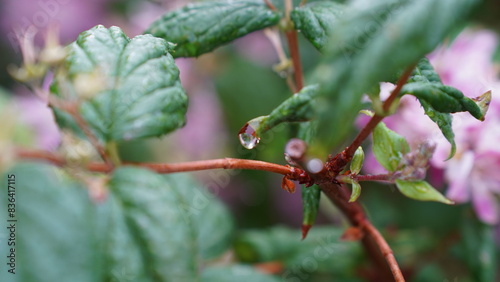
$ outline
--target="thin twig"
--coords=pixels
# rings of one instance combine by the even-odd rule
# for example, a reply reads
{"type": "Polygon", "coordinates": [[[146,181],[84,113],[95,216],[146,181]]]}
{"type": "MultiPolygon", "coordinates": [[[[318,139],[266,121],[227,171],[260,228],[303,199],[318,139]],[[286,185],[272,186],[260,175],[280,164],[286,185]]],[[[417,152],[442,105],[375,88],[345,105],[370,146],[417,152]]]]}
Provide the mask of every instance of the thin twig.
{"type": "Polygon", "coordinates": [[[288,70],[289,60],[284,50],[279,34],[275,29],[271,28],[264,29],[264,34],[269,40],[276,52],[280,61],[274,68],[276,72],[280,74],[284,71],[286,74],[286,81],[287,85],[292,93],[298,93],[297,88],[292,77],[291,71],[288,70]],[[281,70],[282,66],[286,66],[287,70],[281,70]]]}
{"type": "Polygon", "coordinates": [[[353,179],[359,181],[357,182],[366,181],[391,181],[392,174],[381,174],[379,175],[356,175],[352,177],[353,179]]]}
{"type": "Polygon", "coordinates": [[[301,90],[303,88],[304,84],[303,74],[300,56],[298,43],[297,32],[296,30],[290,30],[285,32],[293,65],[295,83],[297,87],[297,92],[301,90]]]}
{"type": "Polygon", "coordinates": [[[358,182],[367,181],[385,181],[383,182],[391,181],[392,175],[390,174],[381,174],[377,175],[340,175],[336,178],[339,182],[343,182],[341,178],[348,177],[358,182]]]}
{"type": "Polygon", "coordinates": [[[362,229],[374,239],[378,246],[380,251],[381,252],[390,268],[395,281],[400,282],[405,281],[404,277],[395,258],[392,250],[388,244],[380,233],[370,222],[366,220],[361,227],[362,229]]]}
{"type": "MultiPolygon", "coordinates": [[[[369,135],[374,129],[377,125],[385,117],[375,114],[358,134],[351,144],[342,152],[329,161],[329,167],[331,168],[334,178],[344,167],[352,158],[354,154],[357,149],[361,144],[369,135]]],[[[383,110],[387,112],[390,108],[393,102],[399,94],[402,88],[409,78],[415,66],[414,64],[405,70],[401,77],[399,78],[395,89],[391,92],[390,96],[386,99],[383,105],[383,110]]]]}
{"type": "Polygon", "coordinates": [[[91,131],[88,124],[83,118],[77,111],[69,111],[70,115],[74,118],[80,128],[88,139],[91,144],[95,147],[101,157],[106,163],[111,164],[113,163],[107,155],[104,148],[100,143],[93,133],[91,131]]]}
{"type": "MultiPolygon", "coordinates": [[[[156,172],[164,174],[183,172],[216,169],[239,169],[258,170],[271,172],[288,176],[290,180],[295,180],[304,183],[311,181],[309,176],[301,169],[262,161],[230,158],[219,159],[196,161],[169,164],[159,163],[124,163],[124,165],[129,165],[147,168],[156,172]]],[[[63,158],[53,153],[44,151],[30,151],[21,149],[16,152],[17,158],[28,159],[35,159],[47,161],[57,166],[65,166],[67,163],[63,158]]],[[[90,171],[107,173],[113,170],[114,166],[110,164],[96,162],[86,163],[86,169],[90,171]]]]}
{"type": "MultiPolygon", "coordinates": [[[[374,115],[370,121],[363,129],[358,135],[352,143],[346,150],[346,155],[352,157],[357,149],[373,130],[376,126],[384,117],[382,116],[374,115]]],[[[387,98],[383,104],[383,110],[387,112],[390,108],[393,102],[399,94],[402,88],[409,78],[415,66],[414,64],[406,69],[402,75],[399,79],[395,88],[391,93],[389,97],[387,98]]]]}
{"type": "Polygon", "coordinates": [[[49,98],[49,106],[53,107],[58,108],[65,111],[71,115],[75,120],[78,125],[94,148],[96,149],[102,159],[108,164],[113,164],[112,160],[108,156],[104,147],[102,146],[97,138],[90,129],[89,125],[83,118],[80,114],[78,110],[78,106],[75,102],[70,104],[64,101],[61,101],[52,95],[49,98]]]}
{"type": "Polygon", "coordinates": [[[362,240],[362,243],[366,252],[378,268],[379,273],[382,277],[381,280],[386,281],[393,279],[399,282],[404,280],[397,262],[392,254],[392,250],[385,240],[378,231],[369,221],[366,217],[363,207],[357,202],[349,203],[350,194],[344,186],[331,182],[321,183],[320,186],[323,192],[348,219],[352,226],[362,228],[365,234],[362,240]]]}
{"type": "Polygon", "coordinates": [[[269,8],[274,11],[277,11],[277,8],[269,1],[271,0],[264,0],[264,1],[269,8]]]}

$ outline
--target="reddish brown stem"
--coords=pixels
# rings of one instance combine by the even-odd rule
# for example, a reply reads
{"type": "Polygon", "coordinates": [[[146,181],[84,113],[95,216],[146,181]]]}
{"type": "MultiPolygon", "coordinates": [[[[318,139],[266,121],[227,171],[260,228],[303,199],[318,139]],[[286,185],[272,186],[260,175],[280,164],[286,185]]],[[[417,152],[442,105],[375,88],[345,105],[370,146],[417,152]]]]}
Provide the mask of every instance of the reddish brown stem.
{"type": "Polygon", "coordinates": [[[169,164],[143,163],[135,165],[147,167],[159,173],[169,173],[195,171],[213,169],[238,169],[261,170],[286,175],[292,173],[293,169],[290,167],[262,161],[242,159],[226,158],[222,159],[218,159],[197,161],[169,164]]]}
{"type": "MultiPolygon", "coordinates": [[[[384,117],[378,115],[374,115],[368,123],[360,132],[350,146],[345,150],[346,156],[350,159],[354,154],[356,150],[361,144],[368,136],[373,130],[376,126],[384,117]]],[[[412,72],[416,65],[412,65],[406,69],[402,75],[397,82],[395,89],[391,93],[389,97],[384,101],[383,105],[383,109],[386,113],[389,110],[392,104],[399,94],[402,88],[409,78],[412,72]]]]}
{"type": "Polygon", "coordinates": [[[264,0],[264,1],[269,8],[274,11],[278,10],[277,9],[270,1],[271,0],[264,0]]]}
{"type": "Polygon", "coordinates": [[[299,51],[297,31],[295,30],[290,30],[285,32],[293,65],[294,73],[294,78],[296,87],[298,92],[303,88],[304,84],[303,74],[299,51]]]}
{"type": "Polygon", "coordinates": [[[74,103],[75,104],[70,104],[63,101],[58,100],[55,96],[51,95],[49,99],[49,105],[52,107],[58,108],[67,112],[73,117],[78,125],[94,148],[95,148],[102,159],[108,164],[112,164],[111,160],[106,153],[104,148],[99,141],[92,132],[87,122],[83,118],[80,114],[78,110],[78,104],[74,103]]]}
{"type": "MultiPolygon", "coordinates": [[[[328,166],[334,178],[352,158],[354,154],[357,149],[361,144],[369,135],[377,125],[385,117],[375,114],[369,121],[362,129],[358,134],[351,144],[342,152],[329,161],[328,166]]],[[[398,80],[395,89],[391,92],[390,96],[386,99],[383,105],[383,110],[387,112],[390,108],[393,102],[399,94],[402,88],[409,78],[412,72],[416,65],[412,65],[406,69],[402,75],[398,80]]]]}
{"type": "Polygon", "coordinates": [[[405,280],[397,262],[395,258],[392,250],[388,244],[380,233],[369,221],[365,221],[362,228],[365,232],[371,236],[378,246],[380,251],[381,252],[390,268],[393,277],[396,282],[405,281],[405,280]]]}
{"type": "Polygon", "coordinates": [[[325,194],[342,212],[348,219],[352,226],[360,228],[365,234],[362,240],[362,243],[368,255],[376,265],[379,272],[381,281],[389,281],[394,279],[396,281],[404,281],[404,278],[397,262],[394,258],[393,253],[391,249],[385,240],[374,226],[368,220],[361,205],[357,202],[349,203],[350,193],[346,188],[340,185],[331,182],[319,184],[325,194]]]}
{"type": "Polygon", "coordinates": [[[379,175],[356,175],[352,176],[352,179],[359,181],[357,182],[364,181],[390,181],[392,176],[393,175],[387,174],[381,174],[379,175]]]}
{"type": "MultiPolygon", "coordinates": [[[[310,181],[309,176],[302,170],[297,168],[261,161],[243,159],[226,158],[222,159],[218,159],[177,163],[172,164],[152,163],[123,163],[126,165],[131,165],[148,168],[162,174],[215,169],[243,169],[267,171],[288,176],[290,179],[302,182],[310,181]]],[[[43,151],[37,151],[17,150],[17,157],[25,159],[34,159],[45,160],[57,166],[63,166],[67,164],[63,158],[52,153],[43,151]]],[[[93,162],[86,164],[86,169],[90,171],[107,173],[111,171],[115,168],[110,164],[93,162]]]]}

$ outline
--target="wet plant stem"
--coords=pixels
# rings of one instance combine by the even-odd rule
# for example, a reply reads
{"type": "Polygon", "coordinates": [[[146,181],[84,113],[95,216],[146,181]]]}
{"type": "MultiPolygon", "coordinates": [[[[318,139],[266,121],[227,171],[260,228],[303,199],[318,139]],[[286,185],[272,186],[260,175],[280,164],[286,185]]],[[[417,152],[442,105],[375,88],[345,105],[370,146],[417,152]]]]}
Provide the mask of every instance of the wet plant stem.
{"type": "Polygon", "coordinates": [[[65,111],[71,115],[78,125],[78,126],[84,133],[88,140],[97,151],[101,158],[109,165],[115,164],[111,158],[110,158],[106,152],[106,150],[101,144],[97,138],[90,129],[89,125],[85,120],[80,114],[78,108],[78,103],[69,103],[62,101],[51,95],[49,98],[49,106],[55,108],[65,111]]]}
{"type": "Polygon", "coordinates": [[[287,40],[290,56],[292,60],[294,77],[296,88],[296,92],[298,92],[304,87],[304,83],[303,74],[300,56],[297,31],[294,29],[294,25],[290,17],[291,12],[293,9],[293,5],[292,0],[284,0],[285,8],[285,18],[286,24],[285,35],[287,40]]]}
{"type": "Polygon", "coordinates": [[[118,166],[121,164],[121,160],[119,156],[118,147],[116,142],[107,142],[105,147],[107,155],[108,155],[113,165],[118,166]]]}
{"type": "Polygon", "coordinates": [[[302,67],[300,57],[297,32],[296,30],[290,30],[285,32],[288,44],[293,66],[295,84],[298,92],[304,87],[304,83],[302,67]]]}
{"type": "MultiPolygon", "coordinates": [[[[351,144],[342,152],[330,160],[328,165],[331,169],[334,177],[339,173],[352,158],[354,154],[357,149],[361,144],[371,133],[378,124],[380,122],[383,120],[384,116],[378,115],[376,113],[362,129],[358,134],[351,144]]],[[[412,72],[416,65],[414,64],[407,68],[398,80],[395,88],[388,97],[383,104],[383,109],[386,113],[390,109],[392,104],[399,94],[401,90],[404,85],[408,80],[412,72]]]]}
{"type": "MultiPolygon", "coordinates": [[[[303,181],[310,180],[303,170],[297,168],[261,161],[244,159],[226,158],[218,159],[195,161],[168,164],[162,163],[124,163],[122,164],[147,168],[161,174],[207,170],[216,169],[242,169],[266,171],[289,176],[291,180],[303,181]]],[[[67,165],[67,162],[60,156],[50,152],[44,151],[39,151],[17,150],[16,154],[18,158],[25,159],[31,159],[44,160],[61,167],[67,165]]],[[[89,171],[107,173],[113,171],[114,166],[106,163],[94,162],[90,162],[82,165],[89,171]]]]}
{"type": "Polygon", "coordinates": [[[363,208],[359,202],[355,202],[349,203],[350,193],[344,186],[332,182],[328,183],[321,183],[320,186],[323,192],[347,218],[353,227],[356,227],[362,230],[365,234],[362,239],[362,244],[367,254],[374,263],[381,277],[379,277],[380,281],[389,281],[393,280],[398,282],[405,281],[398,264],[394,257],[392,250],[380,233],[371,223],[367,218],[363,208]]]}
{"type": "Polygon", "coordinates": [[[264,1],[269,8],[274,11],[278,10],[277,9],[271,2],[270,0],[264,0],[264,1]]]}
{"type": "Polygon", "coordinates": [[[354,180],[359,182],[366,181],[386,181],[384,182],[391,181],[392,174],[380,174],[378,175],[341,175],[337,177],[337,180],[339,180],[339,182],[342,182],[342,178],[347,176],[354,180]]]}

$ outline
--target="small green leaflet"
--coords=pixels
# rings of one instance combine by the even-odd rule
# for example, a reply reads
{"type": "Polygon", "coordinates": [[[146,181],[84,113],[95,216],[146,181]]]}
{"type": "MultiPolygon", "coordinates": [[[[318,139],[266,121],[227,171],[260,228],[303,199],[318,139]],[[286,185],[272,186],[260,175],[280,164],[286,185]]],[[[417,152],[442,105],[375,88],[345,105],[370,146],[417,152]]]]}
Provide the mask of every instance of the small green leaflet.
{"type": "Polygon", "coordinates": [[[338,18],[343,12],[345,6],[339,3],[327,1],[321,1],[319,2],[312,2],[300,7],[295,8],[291,13],[291,18],[295,26],[295,29],[300,30],[303,35],[319,50],[322,50],[327,43],[332,29],[335,29],[335,24],[338,18]]]}
{"type": "MultiPolygon", "coordinates": [[[[361,146],[359,147],[358,147],[351,161],[350,168],[350,172],[355,175],[359,173],[361,170],[364,160],[364,152],[361,146]]],[[[357,200],[359,197],[361,193],[361,185],[356,181],[353,180],[348,183],[351,183],[352,187],[352,192],[350,197],[349,202],[353,202],[357,200]]]]}
{"type": "Polygon", "coordinates": [[[218,47],[254,31],[262,29],[277,24],[281,17],[280,13],[272,11],[265,5],[264,1],[250,1],[237,1],[219,2],[211,1],[189,4],[182,8],[167,13],[162,17],[151,25],[146,32],[165,39],[176,44],[173,55],[175,57],[196,57],[213,50],[218,47]]]}
{"type": "MultiPolygon", "coordinates": [[[[170,52],[172,45],[161,38],[156,38],[150,35],[140,35],[132,39],[128,38],[119,27],[112,27],[108,29],[100,25],[81,33],[77,40],[67,47],[69,55],[66,60],[66,64],[59,69],[54,82],[51,87],[51,91],[65,100],[84,100],[81,104],[79,110],[82,116],[96,136],[104,142],[132,139],[146,137],[160,136],[181,127],[185,124],[185,115],[187,108],[187,97],[179,79],[179,71],[170,52]],[[89,84],[100,85],[90,97],[77,97],[82,87],[78,82],[82,76],[95,77],[89,84]]],[[[82,133],[73,118],[68,113],[55,108],[56,120],[61,127],[68,127],[77,132],[82,133]]]]}
{"type": "Polygon", "coordinates": [[[443,203],[448,204],[454,204],[455,203],[445,197],[428,183],[425,181],[420,180],[418,181],[397,179],[395,180],[397,187],[401,193],[410,198],[423,201],[434,201],[443,203]]]}
{"type": "Polygon", "coordinates": [[[390,172],[396,171],[399,167],[401,163],[403,156],[409,152],[410,148],[405,138],[395,132],[391,130],[381,121],[375,128],[373,132],[373,152],[377,160],[384,168],[390,172]]]}
{"type": "Polygon", "coordinates": [[[352,184],[352,192],[350,197],[349,202],[355,202],[359,197],[361,193],[361,187],[359,183],[360,182],[354,181],[350,184],[352,184]]]}
{"type": "Polygon", "coordinates": [[[364,159],[364,152],[361,146],[357,148],[351,161],[350,168],[351,174],[357,174],[360,172],[363,165],[364,159]]]}

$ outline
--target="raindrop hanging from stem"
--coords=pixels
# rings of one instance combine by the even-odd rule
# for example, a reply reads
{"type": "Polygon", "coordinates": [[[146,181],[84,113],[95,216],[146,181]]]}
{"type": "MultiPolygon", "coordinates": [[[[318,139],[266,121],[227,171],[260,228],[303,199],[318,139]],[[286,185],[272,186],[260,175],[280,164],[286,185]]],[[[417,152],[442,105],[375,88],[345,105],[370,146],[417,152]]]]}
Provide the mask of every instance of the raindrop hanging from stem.
{"type": "Polygon", "coordinates": [[[262,117],[258,117],[251,120],[242,127],[239,132],[238,136],[241,144],[247,149],[252,149],[256,147],[260,140],[259,131],[262,121],[268,116],[260,116],[262,117]]]}

